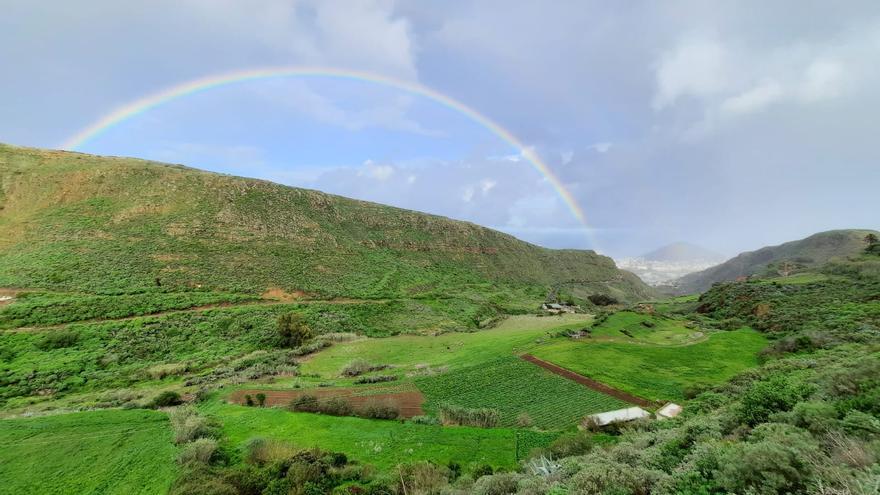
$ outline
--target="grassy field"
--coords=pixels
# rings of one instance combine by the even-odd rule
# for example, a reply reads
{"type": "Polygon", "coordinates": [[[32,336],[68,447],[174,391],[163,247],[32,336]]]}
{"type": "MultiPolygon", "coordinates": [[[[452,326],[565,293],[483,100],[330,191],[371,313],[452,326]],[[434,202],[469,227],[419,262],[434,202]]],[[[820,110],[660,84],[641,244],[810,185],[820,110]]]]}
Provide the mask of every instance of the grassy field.
{"type": "Polygon", "coordinates": [[[122,495],[137,494],[153,495],[166,492],[176,475],[176,453],[166,415],[152,411],[129,411],[113,410],[69,414],[25,419],[0,420],[0,494],[118,494],[122,495]]]}
{"type": "Polygon", "coordinates": [[[515,352],[524,352],[539,340],[548,338],[554,332],[567,328],[583,328],[593,319],[588,315],[568,314],[559,316],[543,317],[524,315],[509,317],[495,328],[469,333],[454,332],[433,336],[402,335],[383,339],[366,339],[335,345],[306,360],[302,365],[302,373],[316,373],[324,377],[337,377],[344,366],[357,357],[375,363],[395,365],[400,372],[415,371],[418,365],[460,367],[465,367],[497,358],[511,355],[515,352]]]}
{"type": "Polygon", "coordinates": [[[757,353],[766,346],[767,340],[763,335],[753,330],[745,328],[736,331],[712,333],[706,341],[684,346],[660,346],[637,343],[575,341],[567,338],[559,338],[533,349],[531,353],[540,358],[633,394],[652,400],[680,400],[684,398],[684,392],[688,387],[719,384],[746,368],[757,366],[757,353]]]}
{"type": "Polygon", "coordinates": [[[201,410],[222,422],[224,435],[234,448],[240,448],[247,440],[256,437],[289,441],[301,448],[317,446],[327,450],[340,451],[360,462],[372,464],[381,469],[388,468],[400,463],[422,460],[429,460],[444,464],[454,460],[465,466],[488,464],[496,467],[515,468],[517,460],[533,448],[547,445],[556,435],[502,428],[491,429],[424,425],[387,420],[372,420],[350,417],[337,417],[306,413],[295,413],[279,408],[251,408],[214,401],[203,406],[201,410]]]}
{"type": "Polygon", "coordinates": [[[693,328],[689,328],[684,321],[668,317],[644,314],[631,311],[619,311],[591,328],[590,334],[593,338],[618,342],[639,342],[657,345],[679,345],[692,342],[703,337],[703,333],[693,328]]]}
{"type": "Polygon", "coordinates": [[[440,404],[451,404],[471,408],[492,408],[501,412],[501,426],[516,426],[519,414],[526,413],[534,426],[545,430],[569,428],[588,414],[628,407],[627,403],[593,390],[513,356],[508,356],[499,359],[460,369],[439,375],[416,380],[416,384],[426,397],[425,408],[433,413],[440,404]]]}

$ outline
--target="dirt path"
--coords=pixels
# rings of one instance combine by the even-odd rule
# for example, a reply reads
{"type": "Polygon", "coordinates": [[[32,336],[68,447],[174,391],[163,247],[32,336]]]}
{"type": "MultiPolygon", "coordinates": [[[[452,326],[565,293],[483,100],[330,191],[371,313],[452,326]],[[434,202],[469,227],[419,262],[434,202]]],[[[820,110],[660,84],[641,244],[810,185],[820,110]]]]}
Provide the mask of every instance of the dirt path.
{"type": "Polygon", "coordinates": [[[594,390],[642,407],[654,408],[658,405],[654,402],[628,393],[561,367],[549,362],[540,359],[530,354],[526,354],[519,356],[523,359],[565,378],[572,380],[594,390]]]}
{"type": "Polygon", "coordinates": [[[259,389],[237,390],[226,399],[230,402],[238,404],[245,404],[245,395],[250,395],[255,401],[256,393],[265,393],[267,406],[288,406],[292,400],[304,395],[313,395],[322,401],[334,398],[342,398],[354,408],[359,409],[371,403],[388,404],[394,405],[399,411],[401,417],[406,418],[423,415],[422,405],[424,401],[423,395],[418,390],[367,394],[370,390],[346,389],[317,389],[283,390],[263,390],[259,389]]]}
{"type": "Polygon", "coordinates": [[[213,309],[237,307],[256,306],[293,305],[326,304],[336,305],[359,304],[378,304],[388,302],[388,300],[329,299],[331,300],[298,300],[294,301],[280,300],[257,300],[237,303],[227,302],[213,303],[182,309],[167,310],[139,315],[135,315],[118,318],[95,318],[52,325],[19,327],[0,331],[1,332],[32,332],[64,328],[72,324],[82,324],[112,322],[122,322],[132,320],[137,318],[154,317],[180,313],[209,311],[213,309]]]}

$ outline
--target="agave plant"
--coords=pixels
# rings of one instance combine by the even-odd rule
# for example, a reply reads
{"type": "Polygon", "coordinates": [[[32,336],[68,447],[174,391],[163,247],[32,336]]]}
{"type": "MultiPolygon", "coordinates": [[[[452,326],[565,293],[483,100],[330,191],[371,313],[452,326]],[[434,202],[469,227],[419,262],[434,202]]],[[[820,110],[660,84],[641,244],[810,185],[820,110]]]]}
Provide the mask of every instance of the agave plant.
{"type": "Polygon", "coordinates": [[[542,455],[541,456],[530,460],[525,464],[530,474],[547,477],[555,473],[561,467],[560,463],[542,455]]]}

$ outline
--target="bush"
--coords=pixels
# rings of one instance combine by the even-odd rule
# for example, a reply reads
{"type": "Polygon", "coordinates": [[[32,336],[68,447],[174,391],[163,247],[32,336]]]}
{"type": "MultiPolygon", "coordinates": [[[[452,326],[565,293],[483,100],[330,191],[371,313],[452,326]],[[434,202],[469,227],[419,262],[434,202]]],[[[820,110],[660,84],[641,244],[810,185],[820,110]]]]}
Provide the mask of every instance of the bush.
{"type": "Polygon", "coordinates": [[[74,346],[79,341],[79,334],[73,331],[66,330],[68,331],[62,331],[50,332],[41,340],[35,344],[39,350],[46,351],[74,346]]]}
{"type": "Polygon", "coordinates": [[[569,434],[561,436],[555,440],[550,445],[549,450],[553,458],[558,458],[588,454],[594,447],[593,435],[586,432],[576,432],[578,433],[569,434]]]}
{"type": "Polygon", "coordinates": [[[398,377],[393,375],[378,375],[374,376],[363,376],[355,380],[354,384],[368,384],[386,382],[394,381],[398,379],[398,377]]]}
{"type": "Polygon", "coordinates": [[[753,383],[745,393],[742,399],[739,414],[741,420],[748,425],[753,426],[766,421],[772,413],[789,411],[793,406],[807,395],[809,391],[807,387],[790,383],[784,376],[774,376],[766,380],[753,383]]]}
{"type": "Polygon", "coordinates": [[[218,447],[217,441],[212,438],[199,438],[185,445],[178,456],[178,462],[183,465],[200,464],[209,464],[217,453],[218,447]]]}
{"type": "Polygon", "coordinates": [[[486,408],[478,409],[471,409],[453,405],[446,404],[439,407],[439,414],[441,422],[448,425],[457,425],[472,426],[488,428],[495,427],[499,424],[501,416],[499,410],[486,408]]]}
{"type": "Polygon", "coordinates": [[[295,348],[301,346],[313,337],[313,333],[301,316],[295,313],[287,313],[279,316],[277,323],[277,334],[278,346],[284,348],[295,348]]]}
{"type": "Polygon", "coordinates": [[[412,417],[409,421],[416,424],[431,425],[439,425],[441,421],[437,418],[432,416],[427,416],[423,415],[421,416],[416,416],[412,417]]]}
{"type": "Polygon", "coordinates": [[[607,306],[612,305],[619,304],[619,301],[615,298],[611,296],[604,294],[594,294],[587,297],[592,304],[599,306],[607,306]]]}
{"type": "Polygon", "coordinates": [[[370,402],[364,406],[359,415],[366,418],[377,419],[397,419],[400,414],[399,409],[392,404],[380,402],[370,402]]]}
{"type": "Polygon", "coordinates": [[[479,495],[505,495],[517,493],[518,483],[523,476],[516,473],[502,473],[494,475],[481,477],[477,479],[473,487],[472,493],[479,495]]]}
{"type": "Polygon", "coordinates": [[[525,428],[531,427],[533,425],[533,421],[531,417],[528,413],[524,412],[518,415],[516,419],[516,423],[518,427],[525,428]]]}
{"type": "Polygon", "coordinates": [[[165,391],[156,396],[151,402],[149,407],[154,408],[168,407],[180,405],[183,402],[179,393],[175,391],[165,391]]]}
{"type": "Polygon", "coordinates": [[[449,475],[448,468],[425,461],[412,464],[398,466],[398,479],[397,483],[398,493],[417,494],[436,494],[448,484],[449,475]]]}
{"type": "Polygon", "coordinates": [[[352,415],[353,409],[349,402],[342,398],[336,397],[318,403],[318,412],[329,415],[338,416],[347,416],[352,415]]]}
{"type": "Polygon", "coordinates": [[[256,396],[257,402],[260,407],[264,407],[265,406],[266,396],[264,393],[257,393],[256,396]]]}
{"type": "Polygon", "coordinates": [[[386,365],[378,364],[372,364],[362,359],[356,359],[349,363],[342,369],[341,374],[344,376],[352,377],[359,376],[366,373],[386,369],[390,366],[386,365]]]}
{"type": "Polygon", "coordinates": [[[472,476],[474,479],[478,479],[483,476],[493,475],[494,471],[491,465],[484,464],[478,466],[474,468],[472,472],[472,476]]]}
{"type": "Polygon", "coordinates": [[[306,412],[315,413],[319,411],[319,404],[316,396],[309,394],[305,394],[298,397],[291,402],[291,409],[298,412],[306,412]]]}
{"type": "Polygon", "coordinates": [[[199,438],[211,437],[213,432],[206,418],[200,416],[196,410],[190,407],[185,407],[169,411],[169,419],[171,423],[174,434],[174,440],[176,444],[181,444],[191,442],[199,438]]]}

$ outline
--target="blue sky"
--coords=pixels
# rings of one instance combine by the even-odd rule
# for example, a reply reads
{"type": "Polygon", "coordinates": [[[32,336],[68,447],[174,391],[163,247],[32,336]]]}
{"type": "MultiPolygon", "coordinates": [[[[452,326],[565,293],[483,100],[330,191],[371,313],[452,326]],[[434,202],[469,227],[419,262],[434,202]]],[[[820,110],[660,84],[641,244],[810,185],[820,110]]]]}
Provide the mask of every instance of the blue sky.
{"type": "Polygon", "coordinates": [[[5,67],[0,83],[0,142],[52,148],[121,104],[195,78],[254,67],[319,65],[367,72],[425,85],[456,99],[499,123],[540,154],[587,214],[589,229],[577,222],[544,178],[517,156],[518,152],[480,125],[432,100],[370,83],[329,78],[296,78],[231,85],[173,101],[122,123],[85,144],[82,151],[142,157],[317,189],[481,223],[549,247],[593,248],[617,256],[639,254],[671,241],[690,241],[727,254],[789,240],[830,228],[879,227],[880,148],[875,145],[880,107],[880,5],[875,2],[712,2],[702,1],[618,2],[386,1],[194,0],[43,2],[0,0],[0,57],[5,67]]]}

